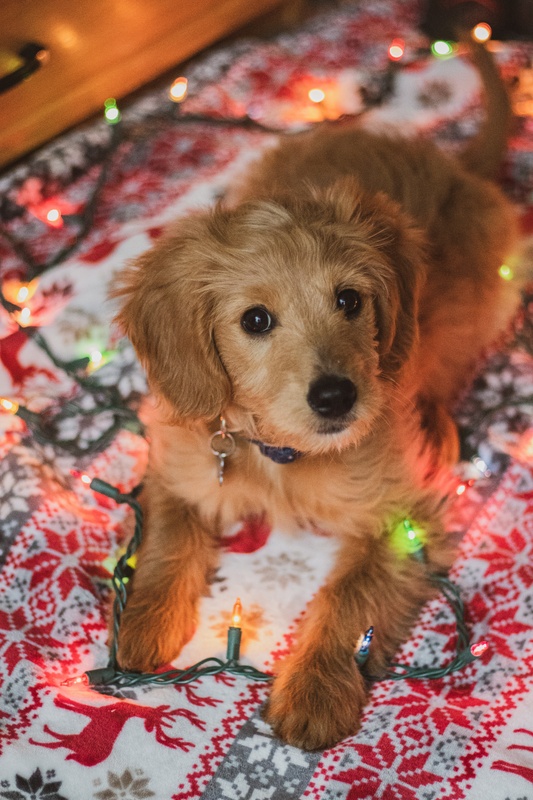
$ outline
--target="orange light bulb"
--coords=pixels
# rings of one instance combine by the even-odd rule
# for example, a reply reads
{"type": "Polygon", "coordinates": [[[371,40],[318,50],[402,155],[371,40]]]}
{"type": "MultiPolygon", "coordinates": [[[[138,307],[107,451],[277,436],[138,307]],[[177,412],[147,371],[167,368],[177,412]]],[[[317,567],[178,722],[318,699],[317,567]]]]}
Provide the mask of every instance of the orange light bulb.
{"type": "Polygon", "coordinates": [[[472,38],[478,42],[482,43],[487,42],[491,38],[492,34],[492,29],[489,24],[484,22],[480,22],[473,28],[471,32],[472,38]]]}
{"type": "Polygon", "coordinates": [[[481,657],[488,649],[490,647],[486,641],[482,641],[472,645],[470,648],[472,655],[477,658],[481,657]]]}
{"type": "Polygon", "coordinates": [[[13,314],[14,319],[20,327],[26,327],[30,325],[31,315],[31,309],[26,306],[19,311],[15,311],[13,314]]]}
{"type": "Polygon", "coordinates": [[[391,42],[388,50],[388,54],[391,61],[398,61],[402,59],[404,55],[405,51],[405,43],[402,39],[396,38],[391,42]]]}
{"type": "Polygon", "coordinates": [[[315,103],[320,103],[324,101],[326,96],[324,91],[319,88],[313,88],[308,92],[308,96],[311,101],[315,103]]]}
{"type": "Polygon", "coordinates": [[[186,98],[188,91],[188,80],[184,77],[178,77],[172,84],[169,90],[169,96],[172,101],[178,103],[182,102],[186,98]]]}
{"type": "Polygon", "coordinates": [[[60,685],[63,686],[79,686],[77,685],[85,686],[89,686],[90,682],[88,677],[86,673],[68,678],[62,681],[60,685]]]}
{"type": "Polygon", "coordinates": [[[242,606],[239,598],[238,597],[233,607],[232,616],[232,626],[240,628],[242,619],[242,606]]]}
{"type": "Polygon", "coordinates": [[[61,217],[61,213],[59,209],[53,208],[48,211],[46,215],[47,221],[52,224],[56,224],[60,221],[61,217]]]}
{"type": "Polygon", "coordinates": [[[75,469],[71,469],[70,474],[75,478],[79,479],[86,485],[91,485],[92,479],[87,473],[83,473],[79,470],[75,469]]]}
{"type": "Polygon", "coordinates": [[[28,282],[24,282],[14,279],[7,278],[2,285],[2,292],[5,298],[10,302],[16,304],[20,304],[29,301],[36,292],[38,284],[38,278],[28,282]]]}
{"type": "Polygon", "coordinates": [[[10,400],[6,398],[0,398],[0,407],[5,411],[13,415],[16,414],[19,408],[19,404],[10,400]]]}

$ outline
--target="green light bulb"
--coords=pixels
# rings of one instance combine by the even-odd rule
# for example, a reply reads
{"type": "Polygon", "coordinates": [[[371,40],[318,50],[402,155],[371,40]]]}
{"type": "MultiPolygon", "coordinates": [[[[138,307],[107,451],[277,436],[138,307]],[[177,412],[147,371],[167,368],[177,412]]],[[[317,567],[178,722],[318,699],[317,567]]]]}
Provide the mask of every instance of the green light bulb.
{"type": "Polygon", "coordinates": [[[392,526],[390,534],[390,542],[392,547],[399,556],[403,558],[421,553],[427,541],[427,534],[424,528],[407,518],[405,518],[392,526]]]}

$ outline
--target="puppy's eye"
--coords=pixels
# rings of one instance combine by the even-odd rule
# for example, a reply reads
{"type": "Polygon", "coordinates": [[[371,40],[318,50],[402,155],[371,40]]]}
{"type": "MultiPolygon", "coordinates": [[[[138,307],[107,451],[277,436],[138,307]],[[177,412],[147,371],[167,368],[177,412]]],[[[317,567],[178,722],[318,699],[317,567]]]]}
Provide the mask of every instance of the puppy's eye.
{"type": "Polygon", "coordinates": [[[263,334],[272,330],[275,325],[275,322],[273,317],[265,307],[255,307],[246,311],[241,318],[241,325],[246,332],[252,334],[263,334]]]}
{"type": "Polygon", "coordinates": [[[345,316],[349,319],[351,319],[358,315],[362,306],[362,299],[360,293],[353,289],[348,288],[339,291],[336,297],[336,306],[344,312],[345,316]]]}

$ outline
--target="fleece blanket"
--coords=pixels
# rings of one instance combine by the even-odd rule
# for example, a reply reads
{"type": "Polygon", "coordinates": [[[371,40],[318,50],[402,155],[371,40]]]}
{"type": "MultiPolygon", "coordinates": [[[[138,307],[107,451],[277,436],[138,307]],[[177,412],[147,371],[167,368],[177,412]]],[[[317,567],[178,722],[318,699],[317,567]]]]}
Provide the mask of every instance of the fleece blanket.
{"type": "MultiPolygon", "coordinates": [[[[130,493],[143,480],[148,446],[139,420],[147,393],[144,377],[130,346],[111,325],[114,308],[106,298],[120,267],[150,246],[170,220],[190,209],[215,202],[239,171],[279,136],[342,115],[361,115],[361,123],[429,136],[450,150],[474,133],[482,117],[477,76],[463,57],[435,58],[418,28],[419,5],[411,0],[376,0],[325,8],[295,31],[267,40],[242,40],[216,49],[180,69],[188,81],[188,95],[180,105],[168,100],[168,85],[153,88],[126,106],[107,104],[106,115],[62,137],[0,176],[0,394],[3,400],[0,423],[0,798],[62,800],[283,800],[305,798],[312,800],[531,800],[533,796],[533,292],[527,288],[512,331],[479,365],[477,377],[456,410],[463,446],[456,494],[447,525],[461,543],[451,577],[461,593],[471,642],[487,641],[488,651],[462,670],[434,680],[384,681],[374,684],[360,732],[326,752],[304,752],[278,741],[260,716],[269,684],[224,672],[181,685],[90,688],[64,681],[107,664],[107,620],[113,564],[132,532],[132,510],[82,484],[79,471],[130,493]]],[[[196,633],[174,665],[184,668],[210,656],[224,657],[233,604],[238,596],[242,604],[241,662],[267,672],[291,644],[299,618],[328,571],[336,544],[328,537],[309,530],[290,537],[254,518],[225,533],[221,564],[202,603],[196,633]]],[[[531,42],[493,43],[499,66],[515,92],[517,123],[501,178],[522,219],[523,251],[516,263],[504,265],[502,281],[527,268],[533,224],[533,96],[531,92],[531,42]]],[[[427,605],[396,660],[415,666],[447,664],[455,653],[456,619],[442,596],[427,605]]]]}

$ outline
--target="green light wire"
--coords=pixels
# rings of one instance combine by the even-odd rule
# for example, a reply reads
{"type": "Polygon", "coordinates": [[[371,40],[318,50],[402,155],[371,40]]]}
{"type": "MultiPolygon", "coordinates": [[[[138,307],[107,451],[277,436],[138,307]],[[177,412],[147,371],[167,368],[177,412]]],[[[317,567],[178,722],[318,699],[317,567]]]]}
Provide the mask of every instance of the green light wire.
{"type": "MultiPolygon", "coordinates": [[[[120,504],[126,504],[134,511],[135,523],[134,534],[125,551],[118,560],[113,573],[112,583],[115,594],[113,606],[113,637],[107,667],[88,670],[85,675],[90,685],[113,685],[124,687],[152,684],[161,685],[183,685],[207,676],[225,673],[241,676],[257,681],[270,681],[274,679],[274,675],[257,670],[253,666],[240,664],[238,660],[238,646],[232,649],[228,643],[232,656],[225,661],[215,657],[206,658],[186,669],[173,669],[158,673],[144,673],[121,670],[117,660],[117,651],[121,617],[127,602],[126,580],[132,575],[132,567],[127,563],[141,543],[143,518],[141,505],[133,493],[122,493],[114,486],[98,478],[93,478],[89,484],[91,489],[108,497],[120,504]]],[[[391,663],[391,669],[375,681],[410,679],[439,679],[462,668],[476,659],[469,646],[469,636],[464,620],[464,605],[457,587],[446,577],[434,574],[429,577],[437,585],[454,612],[457,632],[456,657],[448,664],[441,667],[411,667],[397,663],[391,663]]],[[[400,523],[406,531],[419,530],[407,519],[400,523]]],[[[422,544],[418,551],[411,553],[422,561],[422,544]]],[[[358,660],[356,653],[355,659],[362,667],[365,659],[358,660]]]]}
{"type": "Polygon", "coordinates": [[[127,599],[125,580],[131,576],[132,569],[127,562],[139,547],[142,536],[142,509],[138,500],[131,494],[121,493],[117,488],[98,478],[93,478],[90,484],[91,489],[108,497],[120,504],[125,503],[133,509],[135,520],[134,534],[125,551],[118,560],[113,575],[112,583],[115,594],[113,606],[113,636],[107,668],[87,671],[86,675],[92,685],[111,684],[122,687],[151,684],[176,685],[184,685],[203,677],[225,672],[259,681],[271,681],[274,675],[262,672],[249,665],[243,665],[233,658],[224,661],[214,657],[206,658],[186,669],[174,669],[159,673],[143,673],[120,670],[117,659],[117,652],[120,621],[127,599]]]}
{"type": "Polygon", "coordinates": [[[397,680],[404,679],[439,679],[463,668],[477,658],[472,652],[470,645],[470,637],[464,621],[464,605],[457,588],[449,579],[443,576],[432,574],[430,578],[433,583],[437,585],[454,613],[457,633],[456,652],[454,659],[445,666],[437,667],[412,667],[398,663],[392,662],[383,679],[397,680]]]}
{"type": "Polygon", "coordinates": [[[52,445],[73,456],[82,457],[102,451],[112,442],[121,429],[129,429],[142,436],[143,426],[134,410],[116,405],[110,400],[107,404],[88,411],[81,408],[75,401],[71,400],[66,402],[58,414],[48,421],[45,414],[35,413],[19,403],[15,416],[21,417],[33,435],[36,442],[42,445],[52,445]],[[67,441],[58,438],[54,429],[58,423],[72,416],[95,416],[110,410],[113,414],[113,422],[102,434],[93,440],[85,447],[77,443],[75,439],[67,441]]]}

